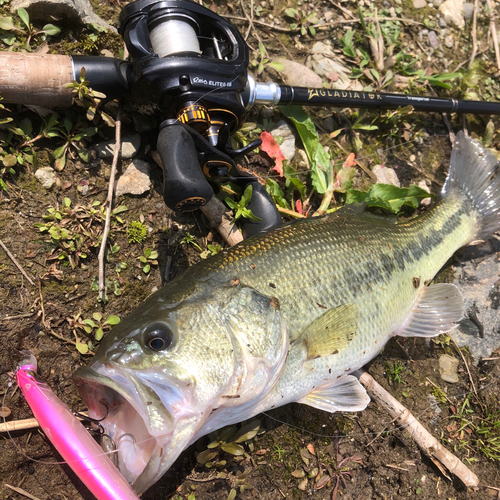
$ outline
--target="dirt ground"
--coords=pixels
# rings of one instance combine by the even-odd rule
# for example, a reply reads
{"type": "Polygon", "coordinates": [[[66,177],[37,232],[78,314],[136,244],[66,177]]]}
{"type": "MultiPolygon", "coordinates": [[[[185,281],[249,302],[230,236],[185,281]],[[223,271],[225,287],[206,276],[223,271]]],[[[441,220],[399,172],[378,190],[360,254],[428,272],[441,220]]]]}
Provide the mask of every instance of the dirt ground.
{"type": "MultiPolygon", "coordinates": [[[[147,499],[226,499],[234,488],[239,499],[301,499],[390,500],[402,498],[479,500],[500,498],[500,414],[499,391],[500,357],[493,354],[487,360],[474,360],[464,348],[461,353],[446,336],[429,342],[422,339],[393,339],[365,369],[408,408],[429,431],[469,466],[480,479],[480,487],[468,490],[422,454],[407,432],[395,426],[385,411],[372,402],[362,413],[329,414],[297,403],[259,415],[260,432],[244,446],[245,453],[239,457],[219,451],[211,469],[197,462],[197,455],[207,449],[208,438],[203,438],[184,452],[164,477],[141,498],[147,499]],[[444,353],[457,357],[459,381],[453,385],[440,379],[437,360],[444,353]]],[[[20,391],[9,387],[9,375],[27,348],[38,358],[39,373],[62,400],[75,410],[85,410],[70,375],[92,358],[77,351],[74,340],[88,340],[81,329],[74,330],[79,318],[91,318],[94,313],[124,317],[167,280],[200,260],[200,252],[185,240],[188,233],[204,251],[209,243],[223,243],[198,212],[184,215],[168,211],[162,199],[162,173],[150,156],[156,141],[156,127],[143,133],[139,157],[151,162],[153,189],[141,196],[123,196],[114,205],[128,207],[113,224],[113,243],[120,249],[109,253],[107,268],[109,301],[104,305],[98,301],[95,284],[98,273],[97,248],[89,243],[85,257],[73,269],[35,224],[45,224],[49,208],[61,207],[65,198],[88,215],[94,201],[105,202],[111,161],[97,158],[96,143],[114,137],[114,128],[101,126],[97,135],[88,140],[89,163],[71,155],[51,190],[42,187],[29,163],[16,167],[16,175],[5,175],[6,190],[0,190],[0,238],[35,283],[31,286],[0,248],[0,393],[11,412],[10,421],[33,416],[20,391]],[[127,231],[131,221],[142,221],[149,230],[143,243],[130,243],[127,231]],[[158,262],[147,274],[142,271],[139,258],[147,247],[158,252],[158,262]]],[[[380,132],[358,130],[362,146],[357,156],[369,168],[379,162],[395,169],[403,187],[425,179],[434,193],[440,192],[451,150],[447,126],[439,114],[413,114],[398,122],[379,120],[380,132]],[[410,135],[407,142],[402,140],[404,130],[410,135]]],[[[303,64],[315,40],[330,40],[341,56],[341,38],[345,32],[346,8],[356,15],[357,2],[313,1],[305,2],[259,1],[260,21],[270,23],[269,12],[280,21],[280,31],[255,23],[248,41],[253,50],[258,48],[257,33],[272,58],[282,54],[303,64]],[[290,6],[331,22],[317,30],[315,37],[290,28],[290,20],[283,22],[283,11],[290,6]]],[[[90,493],[66,465],[56,463],[61,459],[41,432],[34,430],[0,437],[0,477],[3,482],[22,489],[41,500],[92,499],[90,493]]],[[[451,29],[452,48],[442,46],[432,58],[422,54],[422,34],[437,11],[429,6],[417,11],[412,2],[375,1],[379,9],[401,8],[397,15],[413,22],[400,22],[401,35],[393,53],[402,50],[421,57],[419,68],[441,74],[468,63],[472,49],[472,21],[467,20],[463,31],[451,29]]],[[[89,37],[93,30],[72,27],[48,45],[53,53],[98,53],[105,48],[118,52],[120,42],[117,35],[89,37]]],[[[476,89],[481,97],[499,100],[498,74],[489,42],[487,20],[481,15],[477,26],[481,78],[476,89]]],[[[328,139],[329,123],[340,129],[343,115],[339,110],[315,109],[311,111],[324,140],[343,160],[351,150],[348,136],[334,144],[328,139]]],[[[215,2],[210,8],[228,16],[242,32],[246,32],[250,2],[245,2],[245,13],[238,2],[215,2]]],[[[491,146],[500,150],[499,121],[495,117],[487,129],[488,118],[467,116],[466,122],[472,131],[483,137],[486,129],[492,131],[491,146]]],[[[46,138],[35,143],[40,167],[54,165],[54,152],[63,142],[46,138]]],[[[7,105],[2,116],[13,116],[13,126],[29,118],[37,128],[42,120],[25,107],[7,105]]],[[[263,155],[251,154],[244,165],[265,178],[272,163],[263,155]]],[[[121,7],[114,1],[93,5],[100,16],[115,24],[121,7]]],[[[103,221],[95,214],[81,222],[97,232],[90,240],[95,243],[103,221]]],[[[456,261],[452,258],[440,275],[445,282],[452,280],[456,261]]],[[[0,500],[25,498],[2,484],[0,500]]],[[[124,133],[135,133],[131,110],[125,110],[124,133]]],[[[247,121],[262,125],[263,116],[256,107],[247,121]]],[[[258,79],[279,81],[279,75],[268,68],[258,79]]],[[[360,169],[354,183],[359,187],[366,185],[369,177],[360,169]]],[[[283,118],[277,109],[264,115],[275,123],[283,118]]],[[[451,125],[458,131],[463,121],[454,115],[451,125]]],[[[429,86],[416,86],[415,92],[434,92],[429,86]]],[[[8,3],[0,2],[0,14],[7,15],[8,3]]],[[[359,23],[352,22],[362,47],[361,34],[359,23]]],[[[122,160],[117,168],[120,174],[130,162],[122,160]]],[[[394,84],[383,90],[401,91],[394,84]]]]}

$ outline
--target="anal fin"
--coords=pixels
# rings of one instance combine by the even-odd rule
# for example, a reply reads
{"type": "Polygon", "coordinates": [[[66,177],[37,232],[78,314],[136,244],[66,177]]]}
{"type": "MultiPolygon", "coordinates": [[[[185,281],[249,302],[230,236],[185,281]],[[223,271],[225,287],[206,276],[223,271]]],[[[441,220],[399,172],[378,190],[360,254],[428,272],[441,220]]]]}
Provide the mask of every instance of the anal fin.
{"type": "Polygon", "coordinates": [[[370,401],[370,399],[365,390],[356,377],[352,375],[347,375],[315,389],[306,396],[297,402],[308,405],[328,412],[345,411],[355,412],[364,410],[370,401]]]}
{"type": "Polygon", "coordinates": [[[418,299],[406,321],[400,329],[393,334],[408,337],[416,336],[421,337],[434,337],[440,334],[448,332],[452,330],[458,326],[458,322],[464,317],[465,309],[463,298],[459,289],[454,284],[440,283],[423,288],[418,299]]]}

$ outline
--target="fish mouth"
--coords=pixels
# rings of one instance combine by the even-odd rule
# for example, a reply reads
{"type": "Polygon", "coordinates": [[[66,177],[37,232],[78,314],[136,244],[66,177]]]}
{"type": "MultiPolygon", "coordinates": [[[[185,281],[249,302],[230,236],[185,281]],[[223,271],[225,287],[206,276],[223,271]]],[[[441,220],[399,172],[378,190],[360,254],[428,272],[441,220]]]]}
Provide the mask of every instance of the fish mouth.
{"type": "Polygon", "coordinates": [[[157,481],[182,450],[173,450],[170,446],[175,425],[174,418],[162,402],[161,397],[144,381],[128,376],[125,370],[113,363],[99,364],[88,367],[80,368],[73,376],[76,385],[88,409],[89,417],[100,421],[106,435],[109,439],[103,440],[103,448],[105,443],[111,441],[111,449],[113,460],[125,477],[138,493],[144,491],[157,481]]]}

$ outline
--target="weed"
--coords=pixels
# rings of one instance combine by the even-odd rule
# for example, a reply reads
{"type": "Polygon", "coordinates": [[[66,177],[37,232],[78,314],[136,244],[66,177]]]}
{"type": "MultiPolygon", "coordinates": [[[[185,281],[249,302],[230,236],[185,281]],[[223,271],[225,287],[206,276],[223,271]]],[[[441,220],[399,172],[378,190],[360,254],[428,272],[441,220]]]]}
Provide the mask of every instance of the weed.
{"type": "Polygon", "coordinates": [[[103,315],[98,312],[92,313],[92,319],[83,319],[80,312],[74,316],[66,318],[66,320],[72,330],[76,340],[76,348],[81,354],[85,354],[94,348],[92,341],[94,338],[97,342],[101,340],[105,332],[109,331],[112,327],[120,322],[120,318],[111,314],[107,319],[103,320],[103,315]],[[86,343],[81,340],[77,332],[82,333],[90,339],[90,341],[86,343]]]}
{"type": "Polygon", "coordinates": [[[220,244],[208,244],[207,246],[207,250],[204,251],[200,253],[200,258],[205,259],[211,256],[213,256],[220,252],[222,248],[220,244]]]}
{"type": "Polygon", "coordinates": [[[23,7],[16,11],[21,22],[17,22],[11,17],[0,17],[0,40],[6,45],[15,48],[19,48],[31,52],[32,50],[31,44],[34,40],[37,44],[43,42],[49,37],[54,36],[60,33],[61,29],[53,24],[47,24],[40,30],[35,28],[30,22],[29,14],[23,7]]]}
{"type": "Polygon", "coordinates": [[[276,62],[272,62],[266,54],[266,50],[263,44],[259,41],[259,60],[255,59],[249,62],[256,70],[258,76],[263,72],[266,67],[271,68],[279,72],[284,72],[284,67],[282,63],[276,62]]]}
{"type": "Polygon", "coordinates": [[[205,450],[198,454],[197,459],[198,462],[208,468],[225,466],[227,462],[223,457],[223,452],[234,457],[243,457],[248,455],[243,444],[247,443],[248,448],[252,451],[253,447],[250,442],[258,433],[260,429],[260,420],[253,420],[238,429],[235,425],[228,426],[213,432],[209,434],[210,441],[205,450]]]}
{"type": "Polygon", "coordinates": [[[134,243],[142,243],[146,240],[147,234],[147,227],[139,221],[130,221],[127,232],[128,240],[129,244],[134,243]]]}
{"type": "Polygon", "coordinates": [[[203,252],[202,248],[196,243],[195,238],[194,236],[190,234],[191,233],[187,231],[184,238],[180,241],[180,245],[181,244],[189,245],[190,244],[196,248],[199,252],[203,252]]]}
{"type": "Polygon", "coordinates": [[[432,393],[438,402],[444,404],[447,402],[447,398],[445,393],[438,387],[433,387],[432,393]]]}
{"type": "Polygon", "coordinates": [[[480,419],[479,424],[474,426],[475,432],[478,436],[476,443],[479,450],[487,457],[492,460],[500,461],[500,411],[498,410],[487,415],[484,419],[480,419]]]}
{"type": "Polygon", "coordinates": [[[150,272],[151,266],[157,266],[158,264],[157,257],[158,259],[158,252],[149,248],[144,248],[144,254],[137,258],[140,260],[142,269],[145,274],[147,274],[150,272]]]}
{"type": "Polygon", "coordinates": [[[229,207],[235,211],[235,214],[232,222],[233,224],[242,217],[254,221],[260,221],[263,220],[253,214],[251,210],[247,207],[250,202],[252,197],[253,189],[252,185],[248,185],[245,190],[241,197],[240,201],[237,202],[229,198],[226,198],[225,201],[229,207]]]}
{"type": "MultiPolygon", "coordinates": [[[[73,208],[70,198],[64,198],[62,206],[50,207],[47,215],[43,216],[46,222],[34,224],[41,232],[50,236],[49,242],[52,247],[48,259],[66,262],[74,269],[82,259],[86,259],[89,253],[100,246],[103,227],[106,216],[105,206],[96,200],[89,205],[78,204],[73,208]]],[[[116,223],[123,224],[123,220],[117,215],[128,209],[123,204],[112,211],[112,227],[116,227],[116,223]]],[[[112,238],[109,238],[109,242],[111,253],[115,253],[120,249],[112,243],[112,238]]]]}
{"type": "Polygon", "coordinates": [[[299,29],[302,36],[304,36],[309,33],[312,38],[316,35],[316,30],[313,25],[318,24],[318,18],[316,12],[307,13],[304,9],[287,8],[284,12],[285,16],[294,21],[290,25],[290,29],[295,30],[299,29]]]}
{"type": "Polygon", "coordinates": [[[387,361],[385,365],[386,371],[386,375],[389,382],[393,382],[402,383],[404,382],[402,375],[405,372],[406,368],[403,363],[397,361],[392,364],[387,361]]]}

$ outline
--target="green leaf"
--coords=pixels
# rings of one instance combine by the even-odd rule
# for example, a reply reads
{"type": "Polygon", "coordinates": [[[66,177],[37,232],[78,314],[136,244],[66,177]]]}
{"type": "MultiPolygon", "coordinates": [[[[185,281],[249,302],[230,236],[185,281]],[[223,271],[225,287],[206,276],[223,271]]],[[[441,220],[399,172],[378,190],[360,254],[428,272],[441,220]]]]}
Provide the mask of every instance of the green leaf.
{"type": "Polygon", "coordinates": [[[60,33],[61,31],[62,30],[58,27],[52,24],[46,24],[42,29],[43,32],[50,36],[54,36],[60,33]]]}
{"type": "Polygon", "coordinates": [[[288,188],[291,183],[298,191],[300,195],[301,199],[304,199],[306,195],[306,187],[302,181],[298,178],[297,174],[289,164],[288,166],[288,162],[283,162],[283,174],[287,181],[286,184],[288,188]]]}
{"type": "Polygon", "coordinates": [[[28,29],[30,28],[30,24],[29,15],[27,12],[24,8],[21,8],[17,10],[18,17],[19,16],[28,29]]]}
{"type": "Polygon", "coordinates": [[[17,159],[16,155],[10,154],[8,154],[2,158],[2,162],[5,167],[12,167],[16,165],[17,163],[17,159]]]}
{"type": "Polygon", "coordinates": [[[305,150],[311,164],[311,179],[313,186],[320,195],[325,193],[333,177],[333,169],[331,164],[330,157],[321,144],[314,124],[305,111],[300,106],[285,106],[281,108],[283,114],[293,121],[304,145],[305,150]]]}
{"type": "Polygon", "coordinates": [[[150,264],[146,264],[143,268],[144,269],[142,269],[145,274],[149,273],[151,267],[150,264]]]}
{"type": "Polygon", "coordinates": [[[100,341],[103,337],[104,333],[102,328],[100,326],[96,331],[95,335],[95,339],[96,341],[100,341]]]}
{"type": "Polygon", "coordinates": [[[9,46],[13,45],[16,40],[16,37],[13,33],[12,35],[7,33],[0,33],[0,40],[4,43],[9,46]]]}
{"type": "Polygon", "coordinates": [[[283,208],[288,209],[289,205],[284,197],[284,194],[279,185],[274,179],[268,178],[266,182],[266,190],[271,196],[275,203],[283,208]]]}
{"type": "Polygon", "coordinates": [[[64,145],[54,150],[54,158],[56,159],[60,159],[64,154],[66,150],[68,145],[66,144],[64,144],[64,145]]]}
{"type": "Polygon", "coordinates": [[[237,494],[237,490],[234,488],[232,488],[229,493],[226,500],[235,500],[237,494]]]}
{"type": "Polygon", "coordinates": [[[196,458],[197,462],[203,465],[212,460],[217,456],[218,452],[207,449],[198,454],[196,458]]]}
{"type": "Polygon", "coordinates": [[[104,324],[113,325],[120,323],[120,319],[118,316],[112,315],[108,317],[104,324]]]}
{"type": "Polygon", "coordinates": [[[283,64],[279,62],[270,62],[269,61],[268,66],[274,69],[279,72],[283,72],[284,70],[285,69],[283,64]]]}
{"type": "Polygon", "coordinates": [[[257,420],[252,421],[245,425],[241,427],[239,431],[235,435],[233,438],[234,442],[239,443],[249,440],[256,436],[260,429],[261,421],[257,419],[257,420]]]}
{"type": "Polygon", "coordinates": [[[92,315],[92,316],[95,320],[99,322],[101,321],[103,316],[102,315],[102,314],[98,312],[94,312],[92,315]]]}
{"type": "Polygon", "coordinates": [[[89,349],[87,344],[82,342],[78,340],[76,342],[76,348],[81,354],[85,354],[87,353],[89,349]]]}
{"type": "Polygon", "coordinates": [[[241,445],[234,443],[221,443],[220,447],[222,450],[235,456],[240,456],[244,454],[244,449],[241,445]]]}
{"type": "Polygon", "coordinates": [[[7,31],[9,31],[16,28],[12,18],[10,17],[0,17],[0,29],[7,31]]]}
{"type": "Polygon", "coordinates": [[[83,322],[85,324],[91,326],[89,327],[95,328],[97,325],[90,319],[84,319],[83,322]]]}

